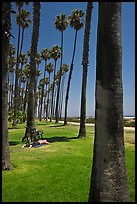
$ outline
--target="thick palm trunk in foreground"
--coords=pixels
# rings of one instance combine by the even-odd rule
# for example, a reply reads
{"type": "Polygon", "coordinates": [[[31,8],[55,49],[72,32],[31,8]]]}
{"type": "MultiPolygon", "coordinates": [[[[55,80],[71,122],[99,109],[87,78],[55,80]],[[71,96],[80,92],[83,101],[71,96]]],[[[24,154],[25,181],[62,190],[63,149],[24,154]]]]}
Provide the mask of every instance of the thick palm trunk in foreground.
{"type": "Polygon", "coordinates": [[[121,2],[106,3],[102,2],[103,3],[99,3],[99,18],[98,25],[97,48],[97,59],[96,82],[96,100],[95,123],[95,137],[94,144],[93,161],[91,181],[91,186],[89,196],[89,202],[125,202],[129,201],[128,179],[127,179],[125,159],[124,135],[123,128],[123,99],[122,76],[122,58],[121,35],[121,2]]]}
{"type": "Polygon", "coordinates": [[[10,19],[10,15],[11,3],[9,2],[2,2],[2,169],[9,170],[13,167],[12,166],[10,160],[10,156],[8,138],[8,59],[9,41],[9,36],[8,36],[10,32],[10,24],[11,20],[10,19]]]}

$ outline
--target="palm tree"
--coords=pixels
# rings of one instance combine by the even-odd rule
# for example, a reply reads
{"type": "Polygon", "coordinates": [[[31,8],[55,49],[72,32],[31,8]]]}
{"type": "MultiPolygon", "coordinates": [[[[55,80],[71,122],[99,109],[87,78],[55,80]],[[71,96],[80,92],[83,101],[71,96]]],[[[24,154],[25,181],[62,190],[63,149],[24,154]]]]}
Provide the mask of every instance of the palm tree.
{"type": "Polygon", "coordinates": [[[49,82],[49,78],[47,76],[45,79],[45,83],[46,87],[44,91],[44,96],[43,94],[44,100],[44,106],[43,111],[45,117],[46,104],[47,90],[47,89],[49,82]]]}
{"type": "Polygon", "coordinates": [[[24,38],[24,33],[25,29],[29,27],[30,24],[32,23],[30,19],[26,19],[29,17],[30,14],[31,13],[23,9],[21,9],[19,14],[18,15],[20,16],[16,16],[20,19],[18,19],[21,25],[22,29],[22,36],[20,48],[20,54],[21,56],[23,44],[24,38]]]}
{"type": "Polygon", "coordinates": [[[15,54],[16,53],[15,48],[12,44],[9,44],[9,48],[8,63],[8,72],[10,73],[8,73],[10,85],[11,85],[11,89],[10,92],[11,90],[10,95],[11,95],[10,99],[11,97],[10,103],[9,110],[12,110],[13,108],[13,102],[12,104],[13,100],[13,95],[14,81],[14,73],[15,69],[14,67],[16,63],[15,54]]]}
{"type": "Polygon", "coordinates": [[[42,107],[43,101],[44,91],[43,86],[44,88],[45,81],[43,77],[41,80],[40,78],[41,89],[41,93],[40,102],[39,115],[39,121],[43,120],[42,119],[42,107]]]}
{"type": "Polygon", "coordinates": [[[17,49],[17,53],[16,70],[15,82],[14,99],[14,112],[13,123],[12,125],[15,129],[17,125],[17,118],[18,102],[18,88],[19,90],[18,83],[18,77],[19,61],[19,57],[22,51],[23,40],[24,34],[23,35],[21,43],[21,46],[20,43],[20,39],[21,29],[22,25],[24,30],[25,28],[25,26],[29,23],[29,19],[27,22],[27,18],[29,14],[29,11],[28,14],[25,10],[21,9],[23,5],[23,2],[20,2],[15,4],[18,6],[18,12],[16,16],[16,21],[18,25],[18,38],[17,49]]]}
{"type": "Polygon", "coordinates": [[[62,109],[63,101],[64,86],[66,74],[68,72],[69,68],[69,66],[68,65],[64,63],[62,66],[62,76],[63,74],[61,84],[61,91],[60,92],[61,96],[60,94],[59,107],[59,116],[61,120],[62,109]]]}
{"type": "Polygon", "coordinates": [[[23,73],[23,67],[26,63],[27,65],[28,58],[25,53],[21,53],[19,57],[19,61],[21,64],[21,66],[19,70],[17,71],[19,71],[18,75],[19,79],[19,95],[20,95],[21,81],[21,80],[23,73]]]}
{"type": "Polygon", "coordinates": [[[26,88],[25,90],[26,78],[24,71],[24,69],[22,75],[22,76],[20,80],[21,82],[22,84],[23,82],[23,87],[21,88],[25,91],[22,92],[22,98],[21,111],[23,111],[24,104],[25,96],[26,93],[25,92],[26,88]]]}
{"type": "Polygon", "coordinates": [[[75,55],[76,47],[77,35],[78,31],[82,28],[84,24],[83,23],[83,19],[82,17],[84,16],[84,12],[81,10],[74,10],[73,12],[72,10],[72,14],[73,15],[69,16],[70,23],[70,26],[75,29],[75,33],[74,46],[73,52],[72,59],[70,67],[68,80],[66,93],[65,104],[65,110],[64,125],[67,125],[67,112],[68,102],[69,96],[70,84],[72,76],[73,68],[74,59],[75,55]]]}
{"type": "Polygon", "coordinates": [[[53,105],[54,95],[55,81],[56,69],[56,65],[57,61],[61,56],[61,48],[58,46],[56,45],[52,47],[51,50],[51,58],[55,59],[54,60],[54,71],[53,86],[52,94],[51,107],[51,114],[50,121],[52,121],[54,109],[53,111],[53,105]]]}
{"type": "Polygon", "coordinates": [[[12,168],[12,167],[10,159],[9,145],[8,138],[8,82],[7,84],[8,78],[8,58],[9,46],[9,42],[11,26],[11,20],[10,16],[11,10],[11,3],[9,2],[2,2],[2,169],[8,170],[12,168]]]}
{"type": "Polygon", "coordinates": [[[25,113],[26,109],[27,100],[28,96],[27,98],[28,94],[28,91],[29,79],[30,68],[30,64],[26,63],[28,64],[25,65],[24,74],[26,78],[26,86],[24,100],[23,110],[25,113]]]}
{"type": "Polygon", "coordinates": [[[86,120],[86,92],[87,76],[88,61],[89,51],[89,39],[90,35],[91,21],[91,16],[92,12],[93,4],[92,2],[88,2],[87,5],[86,16],[86,20],[84,36],[83,58],[82,63],[83,67],[83,71],[82,86],[81,101],[81,105],[80,122],[80,126],[79,133],[78,137],[80,138],[82,137],[86,137],[86,128],[85,124],[86,120]]]}
{"type": "MultiPolygon", "coordinates": [[[[48,90],[50,87],[50,75],[53,71],[53,64],[52,63],[48,63],[46,69],[49,75],[48,79],[49,77],[48,90]]],[[[46,120],[48,120],[49,114],[49,110],[48,112],[49,106],[49,91],[48,93],[47,102],[46,115],[46,120]]]]}
{"type": "Polygon", "coordinates": [[[67,19],[65,14],[60,14],[62,15],[56,16],[55,23],[54,23],[57,30],[59,30],[61,33],[61,55],[60,70],[60,75],[58,83],[57,95],[56,102],[56,108],[55,113],[56,123],[58,123],[58,108],[59,104],[60,88],[61,83],[62,69],[63,53],[63,33],[67,27],[69,22],[68,23],[68,19],[67,19]]]}
{"type": "Polygon", "coordinates": [[[124,141],[123,122],[123,98],[122,75],[122,58],[121,25],[121,2],[100,2],[99,5],[99,17],[98,22],[97,45],[97,56],[96,79],[96,100],[95,123],[95,135],[93,157],[92,171],[91,182],[91,186],[89,196],[89,202],[129,202],[129,198],[128,181],[126,172],[125,155],[124,141]]]}
{"type": "Polygon", "coordinates": [[[40,6],[41,8],[40,2],[34,2],[33,5],[33,29],[31,42],[31,46],[30,63],[30,74],[29,87],[28,102],[27,119],[27,125],[26,134],[29,134],[31,130],[31,129],[35,127],[34,107],[35,105],[34,90],[36,78],[36,63],[35,59],[37,52],[38,41],[39,37],[40,19],[40,6]]]}
{"type": "MultiPolygon", "coordinates": [[[[44,74],[43,78],[45,81],[46,72],[47,60],[50,59],[50,50],[48,50],[47,48],[41,51],[41,58],[45,61],[44,74]]],[[[44,89],[45,83],[43,83],[42,86],[42,90],[40,104],[40,110],[39,119],[41,122],[42,112],[43,99],[44,93],[44,89]]]]}
{"type": "Polygon", "coordinates": [[[36,116],[37,110],[37,96],[36,98],[37,92],[37,86],[38,78],[41,74],[40,69],[39,71],[39,66],[41,62],[42,58],[41,60],[41,56],[40,53],[36,53],[35,61],[36,63],[36,76],[35,80],[34,93],[35,102],[34,111],[36,116]]]}

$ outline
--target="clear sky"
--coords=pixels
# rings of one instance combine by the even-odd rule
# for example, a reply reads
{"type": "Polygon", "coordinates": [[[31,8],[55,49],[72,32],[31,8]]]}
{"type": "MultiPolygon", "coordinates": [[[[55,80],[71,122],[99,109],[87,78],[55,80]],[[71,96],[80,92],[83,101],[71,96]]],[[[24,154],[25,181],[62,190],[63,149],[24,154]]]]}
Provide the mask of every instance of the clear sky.
{"type": "MultiPolygon", "coordinates": [[[[123,70],[122,74],[123,78],[123,95],[124,111],[124,115],[135,115],[135,2],[122,2],[122,48],[123,56],[122,60],[123,70]]],[[[38,47],[38,52],[45,48],[49,49],[54,45],[60,45],[61,35],[59,31],[55,29],[54,22],[55,17],[63,13],[67,15],[71,15],[72,10],[77,9],[82,9],[85,13],[87,4],[86,2],[41,2],[40,30],[39,40],[38,47]]],[[[92,16],[90,40],[89,63],[88,71],[87,92],[87,116],[94,116],[95,108],[95,87],[96,65],[96,51],[97,33],[98,11],[98,3],[94,1],[93,5],[94,5],[92,16]]],[[[80,114],[81,95],[82,77],[82,64],[81,66],[82,58],[83,45],[84,31],[83,27],[78,33],[76,52],[74,63],[74,68],[71,83],[68,110],[68,116],[79,116],[80,114]]],[[[64,33],[64,48],[63,63],[70,65],[72,56],[74,37],[74,30],[68,26],[64,33]]],[[[25,31],[25,35],[23,47],[24,54],[30,48],[31,42],[32,29],[32,25],[25,31]]],[[[12,33],[15,37],[15,39],[11,39],[11,43],[13,43],[17,48],[17,37],[18,31],[17,26],[15,22],[15,15],[12,15],[12,33]]],[[[32,2],[31,2],[23,7],[31,13],[31,20],[33,16],[32,11],[32,2]]],[[[43,61],[40,65],[40,69],[43,74],[44,63],[43,61]]],[[[58,61],[57,66],[57,70],[59,70],[60,59],[58,61]]],[[[17,11],[17,8],[13,2],[12,4],[14,9],[17,11]]],[[[53,60],[50,61],[53,62],[53,60]]],[[[68,79],[68,73],[67,76],[68,79]]]]}

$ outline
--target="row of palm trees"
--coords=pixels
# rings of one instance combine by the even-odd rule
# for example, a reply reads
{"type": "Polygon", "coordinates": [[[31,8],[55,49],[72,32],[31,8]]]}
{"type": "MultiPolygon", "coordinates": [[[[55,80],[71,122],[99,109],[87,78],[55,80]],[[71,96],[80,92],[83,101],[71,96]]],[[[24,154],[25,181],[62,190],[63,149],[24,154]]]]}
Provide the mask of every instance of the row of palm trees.
{"type": "MultiPolygon", "coordinates": [[[[96,97],[95,120],[95,134],[92,169],[91,179],[91,183],[88,202],[118,202],[129,201],[129,196],[128,181],[126,173],[124,140],[123,125],[123,100],[122,77],[122,57],[121,34],[121,2],[99,2],[99,11],[97,41],[97,58],[96,81],[96,92],[95,99],[96,97]]],[[[10,20],[11,6],[10,2],[3,2],[2,19],[3,25],[2,41],[3,45],[2,58],[2,103],[3,107],[2,112],[2,123],[3,121],[2,130],[2,169],[11,169],[11,166],[8,142],[8,125],[7,121],[8,111],[7,107],[8,101],[7,97],[8,95],[7,85],[8,75],[8,64],[7,60],[9,44],[10,29],[10,20]]],[[[35,104],[35,92],[34,94],[36,77],[36,63],[35,59],[37,52],[37,48],[39,36],[40,18],[40,2],[33,2],[33,28],[31,45],[30,58],[29,94],[28,101],[27,118],[28,134],[31,127],[35,126],[34,110],[35,104]]],[[[82,66],[83,64],[83,80],[82,95],[84,98],[81,103],[81,116],[85,115],[85,111],[82,107],[83,102],[85,108],[85,102],[86,78],[88,62],[89,36],[90,30],[91,14],[93,6],[92,2],[87,2],[86,21],[84,37],[84,44],[82,66]]],[[[73,57],[69,73],[69,77],[68,82],[70,82],[73,68],[73,57]]],[[[82,24],[79,25],[76,31],[76,36],[78,31],[82,24]]],[[[69,92],[69,84],[67,87],[67,92],[66,97],[69,92]]],[[[77,45],[74,42],[74,47],[77,45]]],[[[81,124],[84,122],[81,119],[81,124]]],[[[73,55],[74,57],[75,52],[74,50],[73,55]]],[[[79,136],[81,135],[81,130],[79,136]]]]}
{"type": "MultiPolygon", "coordinates": [[[[46,49],[42,50],[40,54],[37,53],[35,58],[36,62],[36,76],[35,95],[36,93],[35,98],[37,98],[39,102],[40,111],[39,115],[39,118],[41,121],[42,113],[43,98],[45,95],[45,100],[47,95],[48,95],[48,97],[47,98],[49,102],[49,96],[50,92],[52,92],[51,108],[52,112],[52,117],[54,116],[53,113],[53,109],[55,109],[53,105],[55,98],[54,90],[58,84],[59,78],[63,77],[62,78],[62,80],[61,84],[62,88],[60,91],[63,95],[63,87],[64,85],[66,72],[68,71],[68,65],[64,64],[62,66],[62,72],[60,75],[60,69],[57,73],[56,70],[56,63],[59,58],[61,54],[60,47],[57,46],[53,46],[50,50],[46,49]],[[44,75],[39,81],[39,85],[38,82],[38,78],[41,74],[40,69],[39,71],[39,66],[43,58],[44,62],[45,60],[44,75]],[[51,73],[53,73],[54,71],[53,79],[53,83],[50,83],[51,73]],[[52,58],[53,58],[54,62],[54,64],[47,61],[52,58]],[[45,85],[48,85],[48,87],[46,86],[46,90],[43,89],[45,85]],[[37,88],[37,84],[38,84],[38,89],[37,88]],[[37,92],[36,89],[39,90],[37,92]]],[[[21,63],[21,67],[19,67],[18,80],[19,82],[18,87],[19,85],[18,100],[18,104],[20,104],[20,106],[18,106],[18,110],[26,111],[26,101],[28,86],[29,78],[30,66],[28,62],[28,58],[30,55],[30,50],[29,50],[27,55],[23,53],[20,55],[19,62],[21,63]]],[[[9,53],[10,51],[9,60],[9,110],[14,108],[13,105],[13,91],[14,83],[13,85],[14,79],[14,70],[15,72],[14,66],[16,62],[16,60],[14,56],[15,52],[15,48],[10,44],[10,46],[9,53]]],[[[62,100],[61,99],[60,104],[58,105],[62,105],[62,100]]],[[[36,104],[36,110],[37,108],[37,102],[36,104]]],[[[47,117],[48,119],[48,115],[47,113],[47,117]]]]}
{"type": "MultiPolygon", "coordinates": [[[[83,20],[84,12],[81,10],[73,10],[72,15],[67,18],[65,14],[57,15],[54,23],[56,27],[61,33],[61,47],[57,46],[52,46],[51,50],[45,49],[42,51],[41,55],[37,53],[35,60],[37,65],[37,77],[41,74],[38,68],[41,62],[41,58],[45,60],[45,64],[43,80],[40,80],[39,88],[41,89],[41,94],[37,92],[37,79],[35,85],[35,98],[38,99],[39,95],[39,117],[41,121],[42,115],[43,96],[47,94],[46,111],[44,107],[44,113],[46,113],[46,120],[49,116],[49,92],[52,92],[50,107],[50,122],[55,117],[57,124],[61,116],[63,103],[65,77],[63,77],[68,70],[69,74],[67,86],[65,102],[65,110],[64,125],[68,124],[67,123],[67,111],[69,94],[70,90],[70,86],[72,75],[74,60],[76,48],[77,35],[78,31],[84,26],[83,20]],[[69,23],[72,28],[76,29],[75,30],[75,34],[74,47],[72,55],[72,61],[69,70],[67,65],[63,63],[63,34],[69,23]],[[44,95],[44,90],[45,82],[48,82],[47,77],[45,80],[46,74],[46,70],[49,74],[49,82],[48,89],[44,95]],[[58,72],[56,74],[56,66],[58,58],[60,58],[60,67],[58,72]],[[50,84],[50,75],[53,70],[53,82],[54,83],[50,84]],[[51,57],[54,61],[54,69],[52,64],[47,62],[51,57]],[[55,84],[57,87],[57,93],[55,96],[55,84]],[[41,82],[44,83],[41,87],[41,82]],[[55,98],[56,95],[56,100],[55,98]]],[[[13,60],[12,61],[12,69],[10,69],[10,72],[13,73],[14,65],[16,65],[15,74],[15,89],[12,82],[10,85],[9,95],[12,95],[11,102],[10,100],[9,106],[13,104],[12,100],[13,100],[13,94],[12,93],[14,87],[14,109],[13,127],[15,128],[17,125],[17,112],[20,108],[19,106],[21,103],[21,109],[26,110],[26,109],[28,82],[25,90],[21,85],[22,81],[25,87],[25,77],[27,81],[28,77],[24,76],[25,72],[25,67],[23,71],[23,67],[25,63],[27,70],[29,65],[27,62],[28,56],[30,57],[30,50],[29,50],[26,57],[24,53],[22,53],[22,49],[24,36],[24,30],[28,27],[31,22],[28,18],[30,13],[21,8],[24,6],[22,2],[17,4],[18,8],[18,12],[16,16],[18,27],[18,36],[17,55],[16,60],[13,56],[9,56],[9,61],[13,60]],[[22,27],[22,39],[20,44],[20,31],[22,27]],[[25,95],[23,100],[23,92],[25,92],[24,95],[25,95]],[[21,64],[21,68],[19,68],[19,64],[21,64]],[[24,106],[22,104],[24,100],[24,106]],[[20,92],[22,94],[20,97],[20,92]]],[[[35,113],[37,110],[37,100],[34,101],[36,102],[35,106],[35,113]]],[[[12,44],[10,48],[13,48],[12,44]]],[[[9,109],[10,111],[10,106],[9,109]]]]}

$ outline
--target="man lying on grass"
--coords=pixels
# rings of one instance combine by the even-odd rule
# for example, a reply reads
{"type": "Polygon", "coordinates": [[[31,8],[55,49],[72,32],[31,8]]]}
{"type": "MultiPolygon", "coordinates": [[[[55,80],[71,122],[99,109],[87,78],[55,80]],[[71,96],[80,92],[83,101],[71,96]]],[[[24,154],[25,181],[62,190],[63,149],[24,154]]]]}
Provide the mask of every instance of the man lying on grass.
{"type": "Polygon", "coordinates": [[[40,140],[32,142],[28,144],[23,145],[22,148],[27,147],[31,148],[32,147],[42,146],[40,145],[44,144],[48,144],[49,143],[46,139],[44,140],[40,140]]]}

